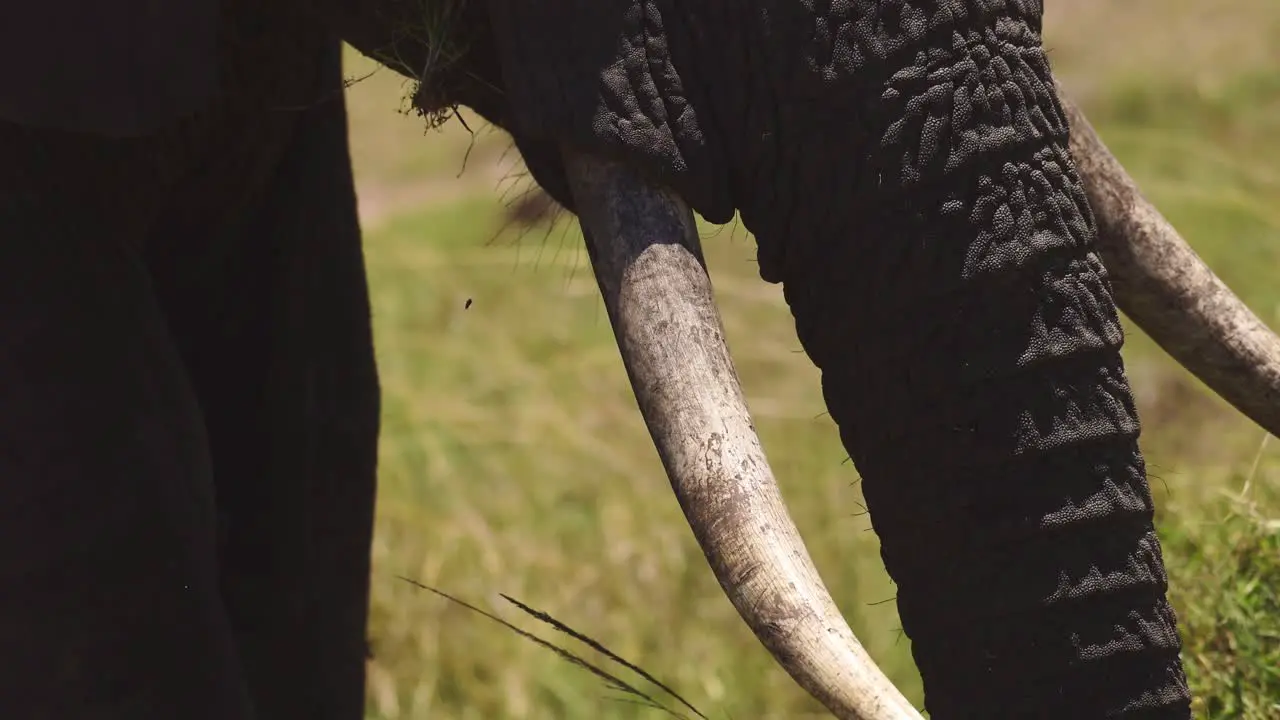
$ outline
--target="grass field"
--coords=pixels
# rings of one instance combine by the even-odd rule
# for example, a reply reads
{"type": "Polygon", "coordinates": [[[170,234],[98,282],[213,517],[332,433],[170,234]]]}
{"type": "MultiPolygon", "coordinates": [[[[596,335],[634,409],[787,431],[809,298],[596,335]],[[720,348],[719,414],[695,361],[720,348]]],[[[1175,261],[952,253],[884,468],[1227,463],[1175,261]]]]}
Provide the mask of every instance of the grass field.
{"type": "MultiPolygon", "coordinates": [[[[820,718],[820,709],[775,666],[726,602],[681,517],[637,411],[576,230],[570,221],[521,232],[503,231],[503,203],[528,185],[506,138],[471,119],[474,137],[456,121],[424,136],[420,119],[397,113],[404,89],[394,76],[353,55],[348,67],[353,147],[365,223],[385,410],[375,567],[369,697],[370,718],[644,718],[660,716],[501,626],[399,580],[402,575],[449,592],[549,638],[555,635],[501,601],[502,592],[546,611],[656,674],[713,718],[820,718]]],[[[1270,0],[1231,0],[1210,5],[1181,0],[1051,2],[1045,31],[1055,67],[1080,97],[1103,136],[1155,201],[1212,265],[1265,320],[1280,328],[1280,4],[1270,0]]],[[[1126,356],[1139,402],[1162,535],[1202,717],[1261,719],[1280,715],[1280,445],[1211,396],[1132,327],[1126,356]]],[[[801,530],[851,624],[883,668],[918,702],[919,686],[856,480],[822,404],[816,371],[801,351],[779,289],[758,280],[752,241],[740,227],[705,228],[704,239],[730,342],[767,451],[801,530]]]]}

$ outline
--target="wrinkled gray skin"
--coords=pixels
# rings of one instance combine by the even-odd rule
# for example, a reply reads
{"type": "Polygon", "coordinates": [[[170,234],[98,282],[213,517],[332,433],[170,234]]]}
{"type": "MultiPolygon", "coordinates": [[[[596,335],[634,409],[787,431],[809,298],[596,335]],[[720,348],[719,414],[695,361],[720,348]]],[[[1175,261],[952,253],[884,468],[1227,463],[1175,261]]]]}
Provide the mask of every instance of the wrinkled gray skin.
{"type": "MultiPolygon", "coordinates": [[[[934,718],[1189,718],[1189,700],[1128,382],[1118,353],[1123,338],[1105,272],[1093,248],[1097,230],[1068,149],[1068,130],[1041,45],[1039,1],[596,0],[474,1],[449,27],[465,58],[432,70],[421,103],[466,103],[513,134],[535,177],[561,204],[575,208],[559,150],[565,144],[619,160],[674,190],[709,221],[728,221],[736,209],[757,237],[762,278],[783,284],[801,342],[820,370],[827,405],[858,468],[934,718]]],[[[346,141],[338,38],[409,70],[430,67],[418,32],[422,0],[191,1],[161,12],[131,0],[108,12],[84,2],[57,5],[82,21],[52,20],[44,6],[21,6],[0,45],[36,66],[0,90],[0,580],[0,710],[7,718],[360,718],[378,408],[367,299],[346,141]]]]}

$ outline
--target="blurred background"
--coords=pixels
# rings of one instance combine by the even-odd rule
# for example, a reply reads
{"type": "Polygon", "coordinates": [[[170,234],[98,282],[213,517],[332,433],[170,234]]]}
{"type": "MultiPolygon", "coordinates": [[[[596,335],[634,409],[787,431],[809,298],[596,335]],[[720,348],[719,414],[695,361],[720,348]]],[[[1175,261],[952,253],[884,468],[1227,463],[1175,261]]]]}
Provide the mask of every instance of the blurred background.
{"type": "MultiPolygon", "coordinates": [[[[596,660],[600,656],[520,613],[500,598],[502,592],[549,613],[660,677],[712,718],[799,718],[825,715],[771,660],[725,600],[680,514],[636,407],[574,222],[540,204],[507,136],[465,112],[436,130],[405,109],[409,85],[351,51],[347,57],[352,141],[373,297],[377,345],[385,399],[374,579],[368,712],[370,718],[656,718],[662,715],[496,623],[397,579],[401,575],[448,592],[596,660]]],[[[1276,0],[1048,0],[1044,30],[1051,61],[1108,143],[1149,195],[1210,264],[1266,322],[1280,328],[1280,8],[1276,0]]],[[[1200,717],[1280,719],[1280,445],[1208,393],[1130,324],[1126,358],[1139,403],[1159,521],[1200,717]]],[[[741,226],[704,227],[704,240],[730,343],[767,451],[809,547],[852,626],[882,667],[919,704],[919,683],[857,482],[822,403],[817,373],[801,350],[779,288],[758,280],[753,241],[741,226]]]]}

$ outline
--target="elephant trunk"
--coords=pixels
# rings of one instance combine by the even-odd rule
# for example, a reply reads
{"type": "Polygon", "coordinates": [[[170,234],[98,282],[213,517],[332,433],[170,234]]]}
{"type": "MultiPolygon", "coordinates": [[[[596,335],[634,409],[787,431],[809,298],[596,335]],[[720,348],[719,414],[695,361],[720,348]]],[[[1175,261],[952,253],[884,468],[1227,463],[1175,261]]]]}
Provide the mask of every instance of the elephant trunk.
{"type": "MultiPolygon", "coordinates": [[[[1140,426],[1121,358],[1122,331],[1103,267],[1095,251],[1096,230],[1081,182],[1068,154],[1068,129],[1042,52],[1010,49],[1037,40],[1011,23],[994,28],[1002,43],[984,37],[930,62],[955,72],[888,74],[865,105],[864,123],[882,129],[852,153],[849,197],[786,196],[792,212],[785,259],[778,271],[804,348],[822,371],[824,397],[857,468],[887,570],[898,585],[898,611],[924,681],[927,708],[935,718],[1188,717],[1189,701],[1146,473],[1137,442],[1140,426]]],[[[791,168],[827,168],[832,139],[793,151],[791,168]]]]}
{"type": "Polygon", "coordinates": [[[864,720],[909,720],[920,716],[868,657],[839,613],[814,566],[783,501],[753,427],[725,341],[691,211],[677,196],[650,186],[627,166],[565,151],[566,169],[597,279],[639,405],[685,515],[723,589],[760,640],[798,683],[841,718],[864,720]]]}
{"type": "Polygon", "coordinates": [[[1170,224],[1144,196],[1059,84],[1058,89],[1072,129],[1070,148],[1098,223],[1098,249],[1109,271],[1117,304],[1176,360],[1251,419],[1274,435],[1280,435],[1280,339],[1210,270],[1170,224]]]}

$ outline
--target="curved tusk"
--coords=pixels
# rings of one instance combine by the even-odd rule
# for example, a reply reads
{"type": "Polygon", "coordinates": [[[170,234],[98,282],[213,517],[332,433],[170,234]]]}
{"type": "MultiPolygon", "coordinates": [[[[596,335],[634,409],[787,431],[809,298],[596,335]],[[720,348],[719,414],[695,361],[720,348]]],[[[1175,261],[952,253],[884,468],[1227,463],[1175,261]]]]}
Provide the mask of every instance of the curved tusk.
{"type": "Polygon", "coordinates": [[[1077,166],[1098,226],[1098,248],[1110,276],[1117,305],[1153,338],[1169,354],[1221,396],[1273,435],[1280,436],[1280,340],[1207,266],[1158,210],[1148,201],[1075,104],[1068,97],[1060,82],[1055,83],[1071,129],[1070,151],[1077,166]]]}
{"type": "Polygon", "coordinates": [[[680,198],[649,183],[623,164],[564,150],[566,168],[591,260],[636,398],[683,511],[725,593],[769,652],[802,687],[840,718],[864,720],[919,720],[920,715],[874,664],[843,619],[818,574],[783,501],[752,424],[731,358],[705,266],[692,212],[680,198]]]}

